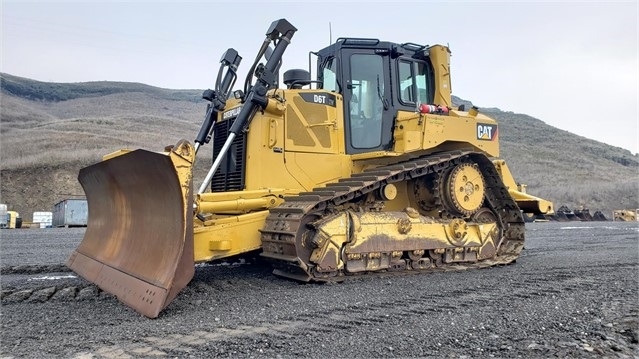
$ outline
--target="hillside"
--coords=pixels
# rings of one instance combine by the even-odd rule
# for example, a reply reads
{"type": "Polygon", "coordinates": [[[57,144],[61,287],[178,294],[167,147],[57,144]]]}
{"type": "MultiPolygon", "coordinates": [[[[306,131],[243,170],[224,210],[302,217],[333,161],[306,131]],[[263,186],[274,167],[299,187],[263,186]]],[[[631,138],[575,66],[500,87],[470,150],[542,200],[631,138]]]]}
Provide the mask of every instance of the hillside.
{"type": "MultiPolygon", "coordinates": [[[[158,151],[182,138],[192,140],[197,133],[206,107],[206,102],[200,99],[201,90],[177,90],[163,89],[137,83],[97,82],[66,84],[40,82],[0,73],[0,139],[1,183],[0,202],[21,213],[25,221],[30,221],[33,211],[51,211],[57,201],[84,194],[77,180],[79,168],[100,161],[102,155],[124,148],[141,148],[158,151]]],[[[583,206],[608,213],[615,208],[639,208],[639,157],[626,150],[588,139],[550,126],[530,116],[489,108],[481,111],[498,120],[500,125],[501,155],[508,163],[517,180],[528,185],[529,193],[552,200],[556,206],[566,205],[572,208],[583,206]]],[[[195,180],[197,186],[205,174],[211,160],[210,145],[197,162],[195,180]]],[[[470,102],[455,98],[457,104],[470,102]]]]}
{"type": "Polygon", "coordinates": [[[64,101],[82,98],[94,98],[108,95],[128,93],[143,93],[160,99],[178,101],[188,101],[197,102],[200,98],[201,90],[172,90],[159,88],[139,83],[102,81],[98,82],[70,83],[58,83],[42,82],[2,73],[0,76],[0,85],[3,94],[11,95],[29,100],[38,101],[51,101],[55,102],[64,101]]]}

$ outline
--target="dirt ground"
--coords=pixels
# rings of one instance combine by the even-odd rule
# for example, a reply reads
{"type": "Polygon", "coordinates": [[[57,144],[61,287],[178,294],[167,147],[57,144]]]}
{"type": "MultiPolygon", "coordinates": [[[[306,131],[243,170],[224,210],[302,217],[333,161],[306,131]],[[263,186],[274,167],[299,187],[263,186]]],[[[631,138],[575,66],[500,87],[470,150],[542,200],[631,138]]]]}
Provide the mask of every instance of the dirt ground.
{"type": "Polygon", "coordinates": [[[0,358],[200,358],[204,357],[305,358],[423,358],[567,358],[639,358],[639,224],[626,222],[528,223],[525,249],[515,264],[494,268],[422,275],[389,276],[383,275],[328,285],[300,284],[273,276],[269,267],[249,259],[198,266],[193,280],[157,319],[147,319],[67,270],[62,264],[82,238],[85,228],[3,230],[0,234],[2,269],[2,293],[0,358]]]}

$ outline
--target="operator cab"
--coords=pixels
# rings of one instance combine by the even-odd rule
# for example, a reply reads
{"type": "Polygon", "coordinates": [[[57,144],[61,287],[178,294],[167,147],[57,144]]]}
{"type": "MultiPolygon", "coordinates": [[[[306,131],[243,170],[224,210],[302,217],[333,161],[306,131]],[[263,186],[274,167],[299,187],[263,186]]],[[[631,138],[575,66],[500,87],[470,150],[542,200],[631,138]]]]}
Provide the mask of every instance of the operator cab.
{"type": "Polygon", "coordinates": [[[350,38],[339,38],[335,43],[317,52],[318,81],[323,89],[341,94],[344,99],[344,109],[346,144],[346,152],[350,154],[390,150],[392,146],[394,121],[398,111],[416,112],[420,104],[429,104],[433,102],[434,86],[433,66],[428,58],[428,47],[414,44],[399,44],[372,39],[350,38]]]}

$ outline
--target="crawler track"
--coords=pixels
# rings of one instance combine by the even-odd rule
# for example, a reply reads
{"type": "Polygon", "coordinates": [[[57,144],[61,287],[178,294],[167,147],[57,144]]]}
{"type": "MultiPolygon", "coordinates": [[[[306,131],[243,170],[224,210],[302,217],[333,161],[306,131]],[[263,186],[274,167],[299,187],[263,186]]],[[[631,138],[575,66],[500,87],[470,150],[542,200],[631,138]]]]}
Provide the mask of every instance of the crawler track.
{"type": "MultiPolygon", "coordinates": [[[[484,178],[486,189],[484,205],[491,209],[497,217],[496,221],[502,236],[496,244],[497,255],[489,259],[468,263],[446,263],[438,262],[437,266],[417,270],[421,272],[448,270],[456,270],[460,268],[478,268],[511,263],[517,258],[523,248],[524,238],[524,220],[518,207],[503,184],[501,178],[488,158],[482,154],[467,150],[458,150],[420,157],[401,163],[388,166],[379,167],[356,174],[349,178],[291,197],[287,197],[284,204],[271,210],[262,231],[263,255],[271,260],[275,267],[275,274],[302,281],[342,281],[352,275],[343,271],[337,271],[330,276],[320,275],[314,271],[314,265],[310,260],[312,249],[303,242],[304,234],[308,229],[308,225],[329,213],[337,211],[345,205],[387,184],[415,179],[432,173],[439,174],[451,167],[468,161],[478,164],[484,178]]],[[[409,265],[399,272],[412,273],[416,271],[409,265]]],[[[360,275],[373,274],[369,272],[360,275]]]]}

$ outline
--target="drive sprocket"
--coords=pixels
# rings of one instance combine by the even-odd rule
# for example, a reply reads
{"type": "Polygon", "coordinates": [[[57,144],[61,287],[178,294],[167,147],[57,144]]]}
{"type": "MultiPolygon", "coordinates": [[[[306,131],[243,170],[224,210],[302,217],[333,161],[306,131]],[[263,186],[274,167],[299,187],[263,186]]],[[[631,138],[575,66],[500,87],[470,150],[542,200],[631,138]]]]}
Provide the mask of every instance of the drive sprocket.
{"type": "Polygon", "coordinates": [[[457,216],[469,217],[482,207],[485,193],[485,183],[480,170],[476,164],[472,163],[462,163],[448,170],[444,174],[440,188],[442,204],[448,213],[457,216]]]}

